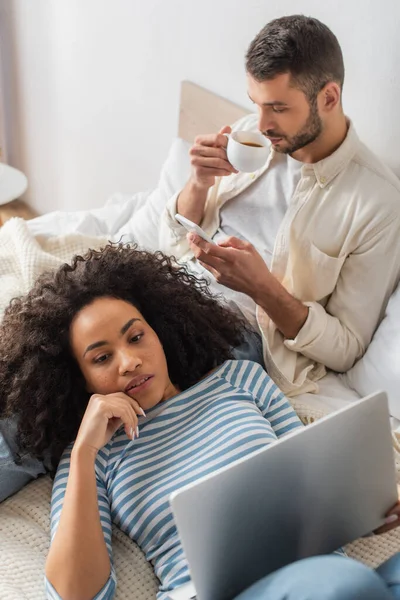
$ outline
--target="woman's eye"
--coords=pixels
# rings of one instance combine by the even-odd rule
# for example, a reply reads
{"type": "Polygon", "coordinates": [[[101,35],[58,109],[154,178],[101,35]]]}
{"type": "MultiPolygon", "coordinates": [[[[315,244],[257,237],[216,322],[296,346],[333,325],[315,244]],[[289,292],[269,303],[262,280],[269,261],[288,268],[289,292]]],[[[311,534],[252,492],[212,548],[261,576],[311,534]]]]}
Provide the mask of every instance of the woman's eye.
{"type": "Polygon", "coordinates": [[[106,361],[109,355],[105,354],[96,358],[94,361],[97,364],[102,363],[106,361]]]}
{"type": "Polygon", "coordinates": [[[130,343],[135,343],[139,341],[143,336],[143,334],[138,334],[136,335],[131,337],[130,339],[130,343]]]}

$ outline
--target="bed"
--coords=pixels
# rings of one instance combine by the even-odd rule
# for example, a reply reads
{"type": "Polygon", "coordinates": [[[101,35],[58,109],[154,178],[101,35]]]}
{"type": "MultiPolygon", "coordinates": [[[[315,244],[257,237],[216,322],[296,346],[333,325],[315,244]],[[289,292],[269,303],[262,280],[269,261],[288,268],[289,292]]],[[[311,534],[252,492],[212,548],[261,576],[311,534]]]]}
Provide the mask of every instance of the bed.
{"type": "MultiPolygon", "coordinates": [[[[155,189],[132,195],[115,194],[103,207],[96,210],[71,213],[50,213],[26,223],[13,219],[0,230],[0,257],[9,256],[9,263],[3,259],[0,276],[9,278],[13,294],[22,293],[28,289],[38,273],[32,265],[40,255],[40,270],[48,259],[54,267],[77,251],[82,251],[82,244],[102,243],[107,240],[136,239],[148,249],[157,249],[157,230],[160,213],[168,198],[185,183],[189,172],[188,148],[197,134],[216,130],[228,123],[232,123],[246,114],[246,110],[190,82],[183,82],[182,87],[179,126],[179,136],[174,140],[155,189]],[[16,236],[23,236],[27,254],[17,267],[12,261],[20,246],[10,239],[16,236]],[[71,243],[60,251],[60,239],[67,239],[71,243]]],[[[0,505],[0,600],[44,599],[43,575],[45,559],[49,544],[49,506],[51,491],[51,480],[47,475],[34,481],[0,505]]],[[[115,599],[149,600],[156,596],[157,582],[150,566],[137,546],[114,527],[113,538],[114,559],[119,580],[115,599]]],[[[294,401],[294,406],[305,423],[309,423],[325,414],[359,398],[359,394],[351,388],[345,377],[329,373],[321,382],[319,394],[303,394],[294,401]]],[[[348,554],[374,567],[400,549],[400,530],[385,535],[358,540],[347,548],[348,554]]],[[[0,295],[0,308],[6,304],[7,295],[0,295]]],[[[393,418],[393,430],[397,428],[400,422],[393,418]]],[[[400,449],[394,432],[394,447],[400,449]]]]}

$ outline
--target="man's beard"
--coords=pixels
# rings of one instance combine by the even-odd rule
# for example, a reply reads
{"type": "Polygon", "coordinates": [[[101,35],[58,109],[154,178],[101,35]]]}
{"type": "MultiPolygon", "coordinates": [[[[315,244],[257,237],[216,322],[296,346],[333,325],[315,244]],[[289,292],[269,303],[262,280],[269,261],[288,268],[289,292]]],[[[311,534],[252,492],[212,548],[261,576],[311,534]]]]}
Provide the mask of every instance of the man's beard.
{"type": "Polygon", "coordinates": [[[275,147],[275,151],[287,154],[291,154],[315,141],[320,135],[322,133],[323,127],[322,121],[319,115],[317,105],[316,99],[310,102],[310,113],[305,124],[297,134],[291,138],[284,136],[275,135],[274,133],[272,136],[270,130],[263,133],[269,137],[274,138],[282,137],[287,143],[286,147],[279,148],[279,146],[275,147]]]}

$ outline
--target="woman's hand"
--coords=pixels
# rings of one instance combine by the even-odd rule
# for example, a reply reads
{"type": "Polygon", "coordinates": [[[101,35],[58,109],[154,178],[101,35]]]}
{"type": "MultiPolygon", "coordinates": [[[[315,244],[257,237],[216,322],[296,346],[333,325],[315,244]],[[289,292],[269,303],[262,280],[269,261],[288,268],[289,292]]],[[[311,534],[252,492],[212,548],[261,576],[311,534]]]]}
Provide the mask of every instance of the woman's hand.
{"type": "MultiPolygon", "coordinates": [[[[385,524],[374,531],[374,534],[382,534],[392,530],[396,528],[400,525],[400,498],[395,505],[390,509],[386,515],[386,520],[385,524]]],[[[400,486],[398,486],[399,498],[400,496],[400,486]]]]}
{"type": "Polygon", "coordinates": [[[103,446],[107,444],[119,427],[123,424],[128,437],[132,439],[139,436],[138,423],[138,415],[145,416],[145,413],[138,403],[123,392],[105,395],[95,394],[91,396],[81,423],[74,446],[74,450],[85,448],[89,448],[98,452],[103,446]]]}

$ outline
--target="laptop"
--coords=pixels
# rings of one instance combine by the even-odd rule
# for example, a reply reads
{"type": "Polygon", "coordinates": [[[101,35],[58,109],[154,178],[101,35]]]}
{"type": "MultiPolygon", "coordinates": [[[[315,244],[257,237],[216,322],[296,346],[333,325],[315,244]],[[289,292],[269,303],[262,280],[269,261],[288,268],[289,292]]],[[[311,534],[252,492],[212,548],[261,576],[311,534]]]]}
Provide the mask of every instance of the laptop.
{"type": "Polygon", "coordinates": [[[169,593],[172,600],[230,600],[259,579],[294,561],[315,555],[328,554],[383,524],[385,514],[397,501],[396,474],[386,392],[379,392],[365,398],[302,429],[297,429],[277,442],[174,492],[170,501],[178,531],[189,566],[192,581],[169,593]]]}

